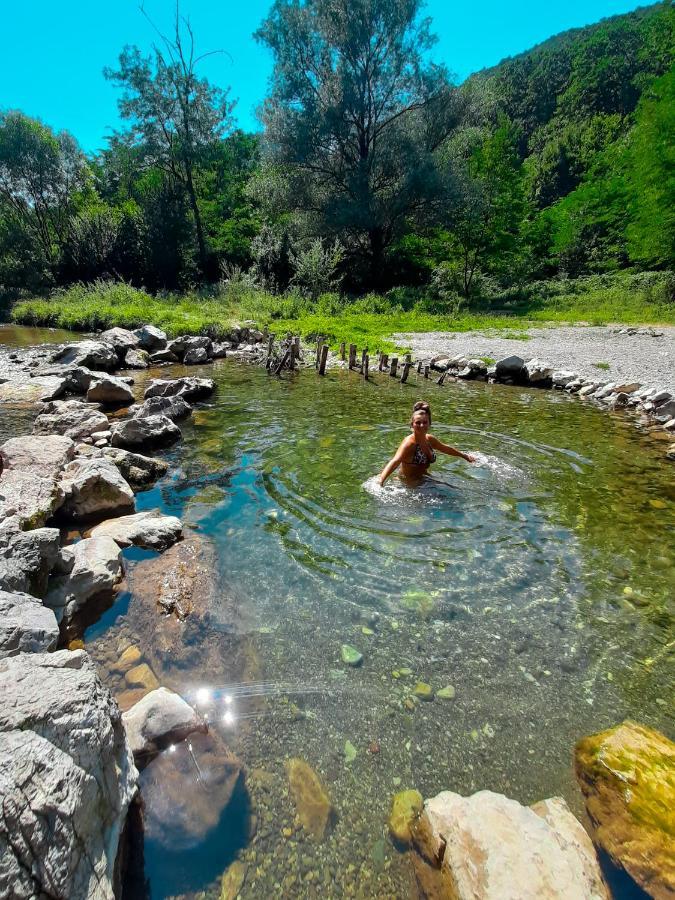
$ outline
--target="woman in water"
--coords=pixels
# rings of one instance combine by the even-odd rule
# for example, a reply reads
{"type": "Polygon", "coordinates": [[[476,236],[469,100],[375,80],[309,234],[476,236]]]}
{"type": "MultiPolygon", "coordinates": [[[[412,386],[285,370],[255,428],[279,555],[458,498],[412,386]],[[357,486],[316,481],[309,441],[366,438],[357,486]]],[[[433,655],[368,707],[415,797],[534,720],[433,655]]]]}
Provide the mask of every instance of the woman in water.
{"type": "Polygon", "coordinates": [[[396,453],[383,469],[378,479],[381,487],[390,475],[400,466],[403,479],[416,481],[426,474],[429,467],[436,459],[436,450],[451,456],[460,457],[469,462],[475,462],[475,457],[443,443],[428,432],[432,422],[430,405],[424,401],[419,401],[414,404],[410,425],[412,433],[402,441],[396,453]]]}

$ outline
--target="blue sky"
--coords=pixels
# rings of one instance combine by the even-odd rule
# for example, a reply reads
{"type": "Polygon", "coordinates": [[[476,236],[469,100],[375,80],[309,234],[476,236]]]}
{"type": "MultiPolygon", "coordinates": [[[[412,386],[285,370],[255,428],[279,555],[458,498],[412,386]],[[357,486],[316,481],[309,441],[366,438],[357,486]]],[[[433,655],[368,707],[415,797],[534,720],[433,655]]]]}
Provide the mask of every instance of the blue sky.
{"type": "MultiPolygon", "coordinates": [[[[69,129],[88,152],[103,146],[111,127],[118,127],[115,88],[102,77],[103,66],[115,66],[120,49],[128,42],[148,51],[156,35],[139,10],[138,0],[60,0],[8,0],[2,13],[3,27],[0,39],[0,109],[18,108],[58,129],[69,129]]],[[[519,3],[487,0],[477,3],[428,0],[426,9],[439,40],[433,58],[444,62],[461,80],[470,73],[526,49],[556,33],[634,9],[639,4],[617,0],[570,0],[563,4],[530,0],[519,3]]],[[[217,84],[231,86],[231,96],[238,99],[236,116],[241,128],[256,128],[255,108],[264,96],[272,62],[268,52],[251,38],[270,6],[271,0],[247,0],[236,4],[225,0],[181,0],[181,11],[191,19],[199,50],[221,49],[228,52],[204,60],[202,72],[217,84]]],[[[175,0],[145,0],[145,10],[162,30],[170,30],[175,0]]]]}

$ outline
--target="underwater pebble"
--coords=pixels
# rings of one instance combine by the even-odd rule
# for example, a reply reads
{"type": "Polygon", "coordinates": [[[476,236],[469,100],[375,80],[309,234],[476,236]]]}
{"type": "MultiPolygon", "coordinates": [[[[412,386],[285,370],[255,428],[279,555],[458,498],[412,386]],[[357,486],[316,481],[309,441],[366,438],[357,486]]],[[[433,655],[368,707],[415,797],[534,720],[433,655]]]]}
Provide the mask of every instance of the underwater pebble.
{"type": "Polygon", "coordinates": [[[341,654],[343,662],[354,667],[359,666],[363,660],[363,655],[354,647],[344,643],[341,648],[341,654]]]}

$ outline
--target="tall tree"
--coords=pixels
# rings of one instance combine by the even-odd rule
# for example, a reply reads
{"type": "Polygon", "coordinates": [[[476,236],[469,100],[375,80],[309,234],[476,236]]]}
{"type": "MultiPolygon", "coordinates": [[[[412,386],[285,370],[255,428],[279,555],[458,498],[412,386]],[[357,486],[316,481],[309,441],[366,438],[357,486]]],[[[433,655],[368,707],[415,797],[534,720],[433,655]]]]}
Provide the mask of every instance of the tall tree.
{"type": "Polygon", "coordinates": [[[288,174],[290,206],[312,218],[314,234],[341,237],[345,245],[355,247],[367,258],[372,283],[381,283],[384,253],[409,217],[433,197],[435,172],[433,154],[456,122],[456,98],[445,69],[426,60],[434,41],[429,29],[429,19],[420,19],[421,0],[277,0],[255,36],[272,50],[275,60],[270,93],[260,113],[266,128],[266,148],[273,162],[288,174]]]}
{"type": "Polygon", "coordinates": [[[194,35],[190,22],[181,15],[176,3],[174,35],[170,38],[160,34],[161,46],[154,45],[152,56],[144,57],[136,46],[126,46],[119,57],[119,70],[104,69],[105,77],[118,84],[124,92],[118,103],[122,117],[130,121],[130,139],[142,143],[149,163],[162,169],[185,189],[193,219],[200,267],[203,275],[207,268],[207,249],[195,182],[196,171],[205,152],[228,129],[233,105],[228,99],[228,89],[217,88],[197,74],[197,66],[209,53],[196,55],[194,35]]]}

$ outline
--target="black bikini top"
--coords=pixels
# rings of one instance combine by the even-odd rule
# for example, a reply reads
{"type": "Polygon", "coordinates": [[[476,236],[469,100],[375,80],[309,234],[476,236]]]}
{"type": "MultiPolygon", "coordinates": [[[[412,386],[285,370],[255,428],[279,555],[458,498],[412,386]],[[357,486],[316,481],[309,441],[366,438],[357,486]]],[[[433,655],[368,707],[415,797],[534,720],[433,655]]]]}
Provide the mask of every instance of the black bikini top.
{"type": "Polygon", "coordinates": [[[419,444],[415,443],[415,450],[411,462],[415,465],[429,465],[436,461],[436,455],[432,448],[430,457],[423,451],[419,444]]]}

